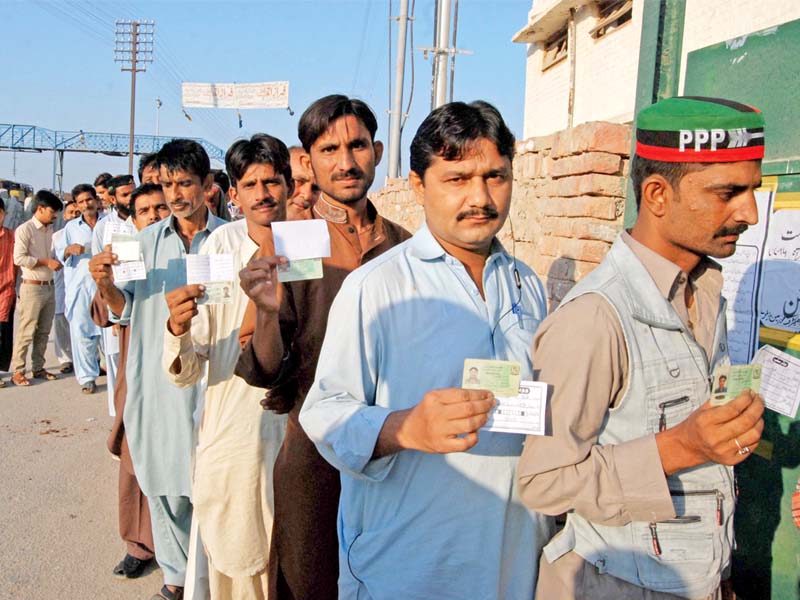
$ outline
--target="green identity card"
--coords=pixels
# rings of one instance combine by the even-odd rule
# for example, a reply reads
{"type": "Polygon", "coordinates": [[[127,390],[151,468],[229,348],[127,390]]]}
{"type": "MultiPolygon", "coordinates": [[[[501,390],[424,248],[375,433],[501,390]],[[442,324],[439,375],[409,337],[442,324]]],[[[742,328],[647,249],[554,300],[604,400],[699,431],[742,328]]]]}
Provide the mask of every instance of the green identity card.
{"type": "Polygon", "coordinates": [[[278,266],[278,280],[281,282],[288,282],[301,280],[318,279],[323,278],[323,269],[322,258],[310,258],[308,259],[302,259],[290,260],[287,266],[278,266]]]}
{"type": "Polygon", "coordinates": [[[465,359],[462,381],[462,389],[482,389],[489,390],[496,395],[506,397],[515,397],[519,394],[520,380],[520,364],[516,362],[496,360],[465,359]]]}
{"type": "Polygon", "coordinates": [[[756,393],[760,393],[762,370],[760,363],[753,365],[727,365],[718,367],[715,371],[712,382],[711,405],[717,406],[726,404],[748,389],[756,393]]]}

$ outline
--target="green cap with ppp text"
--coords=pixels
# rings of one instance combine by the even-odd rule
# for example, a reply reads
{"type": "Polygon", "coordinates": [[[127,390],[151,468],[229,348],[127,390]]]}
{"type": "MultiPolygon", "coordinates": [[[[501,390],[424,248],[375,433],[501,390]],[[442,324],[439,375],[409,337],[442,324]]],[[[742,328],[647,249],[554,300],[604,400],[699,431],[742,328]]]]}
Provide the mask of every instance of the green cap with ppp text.
{"type": "Polygon", "coordinates": [[[683,162],[702,163],[731,162],[762,159],[764,155],[764,118],[762,113],[756,108],[730,100],[704,97],[686,96],[664,99],[640,111],[636,123],[636,155],[646,159],[667,162],[683,162]]]}

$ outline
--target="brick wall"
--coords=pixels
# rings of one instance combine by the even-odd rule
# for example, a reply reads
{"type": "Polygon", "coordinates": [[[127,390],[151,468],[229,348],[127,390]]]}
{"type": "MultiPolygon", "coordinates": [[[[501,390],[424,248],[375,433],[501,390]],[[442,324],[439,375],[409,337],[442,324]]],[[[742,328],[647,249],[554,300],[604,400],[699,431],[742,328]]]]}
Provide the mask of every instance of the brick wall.
{"type": "MultiPolygon", "coordinates": [[[[552,309],[559,302],[576,281],[591,271],[602,259],[621,229],[630,144],[631,126],[601,122],[591,122],[547,136],[530,138],[518,143],[514,166],[514,187],[510,217],[499,236],[506,248],[533,268],[545,283],[552,309]]],[[[424,219],[422,208],[417,205],[405,179],[392,180],[372,198],[384,216],[415,232],[424,219]]]]}

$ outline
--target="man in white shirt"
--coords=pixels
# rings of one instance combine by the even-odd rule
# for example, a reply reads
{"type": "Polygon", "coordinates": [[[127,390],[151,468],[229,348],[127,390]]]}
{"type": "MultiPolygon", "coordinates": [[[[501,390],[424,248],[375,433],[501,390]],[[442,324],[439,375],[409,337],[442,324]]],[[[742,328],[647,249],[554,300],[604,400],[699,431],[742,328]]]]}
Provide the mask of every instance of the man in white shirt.
{"type": "MultiPolygon", "coordinates": [[[[283,439],[286,417],[262,410],[259,403],[264,390],[250,386],[233,373],[240,353],[239,331],[249,299],[239,286],[238,276],[229,287],[231,303],[201,304],[204,293],[202,285],[188,285],[166,294],[170,317],[164,339],[163,364],[171,380],[178,386],[193,386],[204,374],[204,363],[208,362],[208,385],[196,452],[193,492],[194,511],[188,572],[196,572],[198,528],[207,557],[211,598],[231,599],[264,598],[267,592],[267,565],[273,513],[272,475],[273,465],[283,439]]],[[[210,235],[200,254],[233,254],[236,272],[244,267],[257,252],[262,241],[271,237],[271,222],[285,219],[287,199],[292,186],[288,149],[280,140],[265,134],[258,134],[249,140],[238,140],[226,154],[226,166],[233,183],[232,198],[246,218],[221,227],[210,235]]],[[[186,598],[197,597],[200,582],[187,580],[186,598]]]]}
{"type": "MultiPolygon", "coordinates": [[[[53,327],[55,336],[54,347],[56,357],[61,365],[60,372],[65,374],[72,373],[74,369],[69,323],[65,315],[65,287],[63,270],[54,272],[56,307],[53,327]]],[[[66,203],[63,214],[65,224],[81,215],[76,202],[74,200],[66,203]]],[[[53,244],[54,248],[60,245],[65,232],[63,228],[53,233],[53,244]]],[[[53,257],[55,258],[55,251],[53,257]]]]}

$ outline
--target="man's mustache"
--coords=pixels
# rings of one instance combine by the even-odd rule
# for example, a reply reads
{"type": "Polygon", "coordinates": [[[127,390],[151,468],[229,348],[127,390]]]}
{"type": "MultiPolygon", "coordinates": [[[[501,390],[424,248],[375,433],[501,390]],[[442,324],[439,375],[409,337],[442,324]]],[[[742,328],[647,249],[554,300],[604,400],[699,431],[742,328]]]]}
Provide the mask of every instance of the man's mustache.
{"type": "Polygon", "coordinates": [[[715,233],[713,237],[716,238],[724,237],[734,235],[741,235],[748,229],[747,225],[742,224],[732,227],[722,227],[715,233]]]}
{"type": "Polygon", "coordinates": [[[492,207],[484,207],[486,208],[473,209],[459,213],[456,217],[457,221],[461,221],[467,218],[478,217],[482,217],[490,219],[496,219],[499,215],[498,211],[492,207]]]}
{"type": "Polygon", "coordinates": [[[343,173],[337,173],[332,176],[332,180],[335,181],[354,178],[355,179],[362,179],[364,175],[363,171],[356,167],[354,167],[343,173]]]}
{"type": "Polygon", "coordinates": [[[278,203],[273,200],[263,200],[253,205],[253,209],[258,209],[264,207],[268,208],[272,208],[276,207],[278,203]]]}

